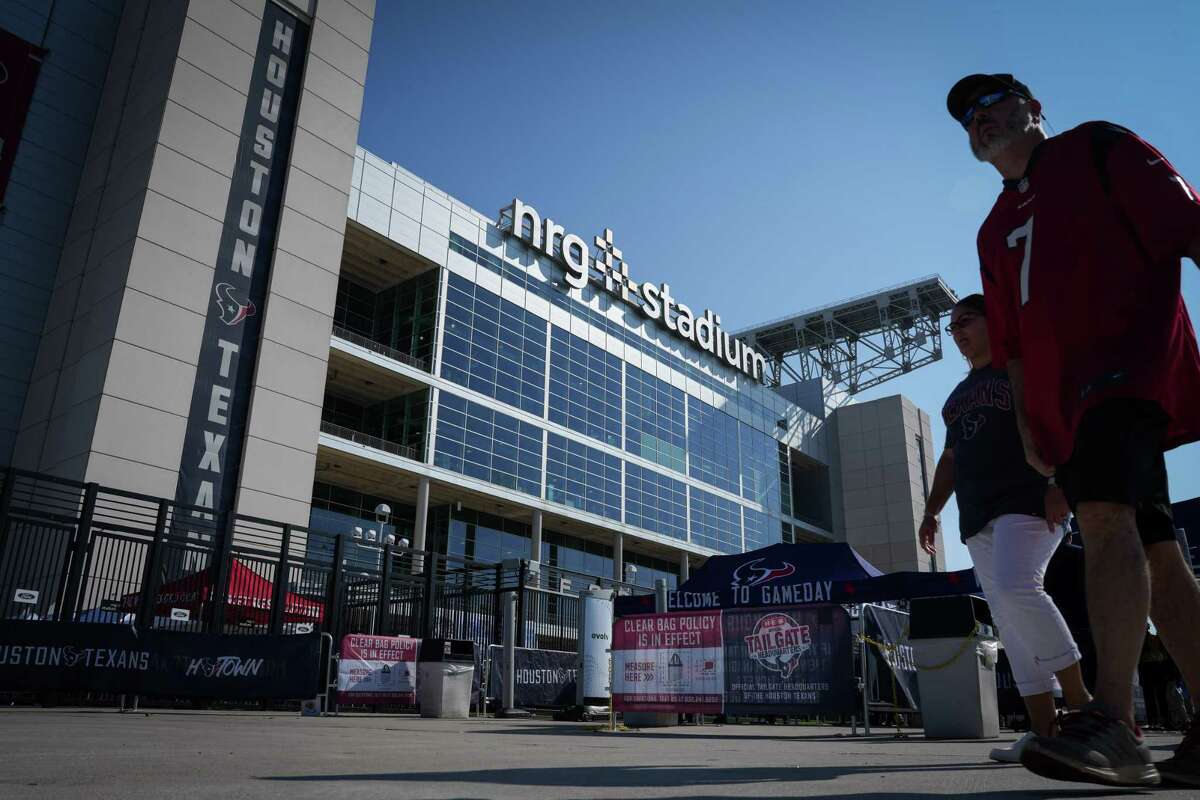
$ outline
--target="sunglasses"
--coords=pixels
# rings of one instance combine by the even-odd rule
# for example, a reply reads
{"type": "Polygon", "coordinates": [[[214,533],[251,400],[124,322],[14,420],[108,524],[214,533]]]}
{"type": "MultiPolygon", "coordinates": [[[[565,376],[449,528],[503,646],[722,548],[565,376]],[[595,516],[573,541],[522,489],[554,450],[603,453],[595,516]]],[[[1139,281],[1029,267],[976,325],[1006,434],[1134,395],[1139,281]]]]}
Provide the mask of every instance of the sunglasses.
{"type": "Polygon", "coordinates": [[[944,328],[945,332],[952,335],[958,330],[964,329],[982,315],[974,314],[963,314],[958,321],[953,322],[944,328]]]}
{"type": "Polygon", "coordinates": [[[1017,95],[1017,93],[1010,90],[1003,90],[980,96],[968,107],[960,121],[964,129],[969,127],[973,119],[977,109],[986,109],[1000,102],[1008,97],[1017,95]]]}

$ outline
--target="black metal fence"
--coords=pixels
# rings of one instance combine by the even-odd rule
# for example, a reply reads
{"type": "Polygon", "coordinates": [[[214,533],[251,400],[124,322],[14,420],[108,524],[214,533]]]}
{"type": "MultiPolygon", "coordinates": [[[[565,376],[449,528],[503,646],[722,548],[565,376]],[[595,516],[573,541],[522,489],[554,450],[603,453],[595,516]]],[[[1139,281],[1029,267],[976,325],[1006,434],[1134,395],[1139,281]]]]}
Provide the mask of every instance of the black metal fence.
{"type": "Polygon", "coordinates": [[[621,592],[647,593],[651,590],[521,560],[488,564],[439,553],[353,539],[351,534],[335,534],[244,515],[215,515],[165,499],[9,468],[0,471],[0,618],[121,623],[171,630],[233,634],[329,632],[337,643],[347,633],[471,639],[481,648],[501,641],[501,594],[518,592],[517,646],[572,650],[577,646],[580,591],[596,586],[621,592]]]}

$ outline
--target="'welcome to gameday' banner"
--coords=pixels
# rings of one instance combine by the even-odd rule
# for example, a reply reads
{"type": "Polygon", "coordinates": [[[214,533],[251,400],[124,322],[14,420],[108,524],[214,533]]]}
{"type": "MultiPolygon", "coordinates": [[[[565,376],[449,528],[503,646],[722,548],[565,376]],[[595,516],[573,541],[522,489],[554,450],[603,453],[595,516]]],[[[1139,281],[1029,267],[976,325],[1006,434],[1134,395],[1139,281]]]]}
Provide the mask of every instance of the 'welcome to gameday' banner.
{"type": "Polygon", "coordinates": [[[855,704],[848,614],[838,606],[794,606],[768,609],[681,612],[628,616],[614,622],[613,653],[613,703],[616,710],[679,713],[777,714],[852,713],[855,704]]]}

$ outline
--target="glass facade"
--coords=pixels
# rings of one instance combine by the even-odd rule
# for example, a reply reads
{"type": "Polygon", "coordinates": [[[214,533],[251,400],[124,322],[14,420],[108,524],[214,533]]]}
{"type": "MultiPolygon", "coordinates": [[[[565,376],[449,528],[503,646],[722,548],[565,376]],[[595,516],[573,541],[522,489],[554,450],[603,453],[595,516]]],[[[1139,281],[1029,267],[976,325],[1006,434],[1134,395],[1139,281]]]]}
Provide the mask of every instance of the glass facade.
{"type": "MultiPolygon", "coordinates": [[[[591,281],[581,289],[569,289],[559,263],[488,224],[472,220],[468,226],[452,225],[447,242],[446,268],[427,271],[445,291],[436,374],[466,392],[439,390],[431,459],[436,466],[546,500],[550,503],[730,554],[791,538],[796,519],[829,528],[828,498],[807,499],[811,490],[828,492],[827,468],[817,463],[796,475],[797,451],[779,440],[809,416],[775,392],[676,337],[591,281]],[[805,491],[797,492],[796,480],[805,480],[805,491]]],[[[422,282],[396,292],[396,299],[349,284],[339,287],[337,324],[382,339],[401,329],[422,342],[431,337],[423,322],[438,295],[422,282]]],[[[357,410],[332,399],[329,415],[350,421],[357,410]]],[[[489,558],[517,547],[505,538],[486,546],[489,558]]],[[[368,195],[366,185],[352,187],[351,216],[356,218],[355,191],[368,195]]],[[[409,180],[396,169],[396,187],[409,180]]],[[[466,550],[465,531],[454,546],[466,550]]],[[[355,160],[374,158],[360,151],[355,160]]],[[[391,208],[391,220],[403,209],[391,208]]]]}
{"type": "Polygon", "coordinates": [[[478,479],[535,496],[541,496],[542,432],[536,426],[444,391],[440,393],[434,463],[438,466],[478,479]]]}
{"type": "Polygon", "coordinates": [[[678,472],[685,473],[686,434],[684,392],[632,365],[626,365],[626,399],[625,450],[678,472]]]}
{"type": "Polygon", "coordinates": [[[615,447],[621,447],[622,360],[595,345],[558,327],[552,327],[549,385],[549,420],[615,447]]]}
{"type": "Polygon", "coordinates": [[[632,463],[625,463],[625,496],[626,523],[667,536],[683,540],[687,540],[687,486],[681,481],[659,472],[641,467],[632,463]]]}
{"type": "Polygon", "coordinates": [[[441,375],[447,379],[506,404],[541,417],[544,408],[546,356],[546,320],[451,272],[447,297],[441,375]]]}
{"type": "Polygon", "coordinates": [[[546,497],[548,501],[579,509],[615,520],[621,520],[621,464],[619,458],[552,432],[548,435],[546,465],[546,497]]]}

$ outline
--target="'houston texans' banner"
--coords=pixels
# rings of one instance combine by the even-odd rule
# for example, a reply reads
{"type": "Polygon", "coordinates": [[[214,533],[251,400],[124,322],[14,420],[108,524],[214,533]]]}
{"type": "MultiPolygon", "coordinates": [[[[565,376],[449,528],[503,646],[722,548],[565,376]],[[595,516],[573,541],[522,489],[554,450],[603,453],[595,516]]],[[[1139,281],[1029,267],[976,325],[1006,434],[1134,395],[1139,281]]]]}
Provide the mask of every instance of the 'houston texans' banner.
{"type": "Polygon", "coordinates": [[[106,624],[27,621],[0,623],[0,691],[94,691],[131,694],[239,699],[271,698],[286,699],[310,697],[317,693],[319,682],[320,635],[228,635],[185,633],[106,624]]]}
{"type": "Polygon", "coordinates": [[[177,493],[178,503],[224,512],[232,508],[242,454],[247,416],[288,159],[302,80],[308,35],[307,25],[275,3],[265,4],[210,295],[182,453],[177,493]]]}
{"type": "MultiPolygon", "coordinates": [[[[579,655],[574,652],[557,651],[538,649],[514,648],[514,704],[520,708],[544,708],[567,707],[575,704],[576,698],[579,655]]],[[[489,698],[499,700],[503,699],[504,659],[503,646],[493,645],[489,649],[490,665],[488,688],[489,698]]]]}
{"type": "Polygon", "coordinates": [[[43,57],[46,51],[6,30],[0,29],[0,206],[13,167],[25,120],[31,101],[43,57]]]}
{"type": "Polygon", "coordinates": [[[852,713],[856,699],[848,614],[840,606],[789,607],[772,609],[667,613],[623,617],[614,623],[613,670],[613,704],[617,710],[677,713],[779,714],[852,713]]]}

